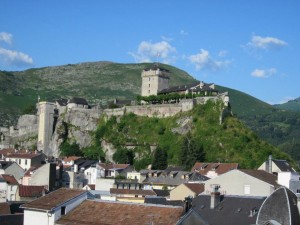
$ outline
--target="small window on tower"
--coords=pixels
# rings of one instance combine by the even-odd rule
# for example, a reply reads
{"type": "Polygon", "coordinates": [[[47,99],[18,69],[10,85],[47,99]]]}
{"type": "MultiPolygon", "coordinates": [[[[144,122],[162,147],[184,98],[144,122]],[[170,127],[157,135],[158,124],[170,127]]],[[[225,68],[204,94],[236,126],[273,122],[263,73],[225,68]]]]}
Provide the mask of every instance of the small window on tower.
{"type": "Polygon", "coordinates": [[[150,90],[148,90],[149,95],[150,94],[150,90]]]}
{"type": "Polygon", "coordinates": [[[149,83],[149,87],[150,89],[150,85],[149,83]]]}
{"type": "Polygon", "coordinates": [[[151,78],[149,76],[149,82],[151,78]]]}

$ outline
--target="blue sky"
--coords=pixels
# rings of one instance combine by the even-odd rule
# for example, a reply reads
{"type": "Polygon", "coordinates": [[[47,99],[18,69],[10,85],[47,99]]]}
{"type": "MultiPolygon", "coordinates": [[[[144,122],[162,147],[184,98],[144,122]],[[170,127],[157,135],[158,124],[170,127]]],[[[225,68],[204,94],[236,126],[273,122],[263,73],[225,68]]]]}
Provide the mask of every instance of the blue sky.
{"type": "Polygon", "coordinates": [[[202,0],[180,1],[154,0],[150,1],[140,0],[112,0],[108,1],[94,0],[87,1],[79,0],[54,0],[50,1],[18,0],[0,0],[0,70],[19,70],[84,62],[107,61],[122,63],[152,62],[157,61],[170,64],[184,70],[197,79],[236,89],[242,91],[271,104],[284,102],[300,96],[300,64],[299,60],[300,44],[300,0],[233,0],[229,1],[221,0],[202,0]]]}

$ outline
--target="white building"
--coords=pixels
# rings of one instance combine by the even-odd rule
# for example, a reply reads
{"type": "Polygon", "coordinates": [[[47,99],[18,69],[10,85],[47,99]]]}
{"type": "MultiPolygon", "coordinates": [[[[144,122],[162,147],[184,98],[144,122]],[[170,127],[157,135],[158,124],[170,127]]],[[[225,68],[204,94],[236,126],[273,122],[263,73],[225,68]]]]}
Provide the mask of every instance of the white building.
{"type": "Polygon", "coordinates": [[[57,190],[35,200],[31,202],[25,204],[20,207],[24,209],[24,225],[55,225],[56,221],[69,212],[77,206],[82,202],[87,199],[87,191],[76,189],[70,189],[62,188],[57,190]]]}

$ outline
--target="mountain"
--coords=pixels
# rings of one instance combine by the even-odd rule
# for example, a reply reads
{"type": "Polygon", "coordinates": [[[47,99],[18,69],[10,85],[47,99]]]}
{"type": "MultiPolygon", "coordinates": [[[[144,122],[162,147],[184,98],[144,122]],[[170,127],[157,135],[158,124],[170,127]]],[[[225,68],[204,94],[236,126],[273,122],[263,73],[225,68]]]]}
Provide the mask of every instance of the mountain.
{"type": "MultiPolygon", "coordinates": [[[[52,100],[62,98],[70,98],[75,96],[86,98],[90,104],[108,105],[107,102],[115,98],[126,99],[135,99],[136,95],[140,94],[141,78],[141,71],[152,64],[147,63],[139,64],[123,64],[108,62],[93,62],[89,63],[71,64],[59,66],[30,69],[18,72],[4,71],[0,71],[0,127],[15,124],[19,115],[32,109],[38,99],[43,100],[52,100]]],[[[282,150],[291,154],[294,159],[300,161],[300,113],[287,110],[284,111],[240,91],[217,85],[217,89],[221,92],[228,91],[233,113],[261,137],[265,140],[277,146],[282,150]]],[[[196,80],[184,71],[169,65],[160,65],[171,72],[170,86],[192,83],[196,80]]]]}
{"type": "Polygon", "coordinates": [[[294,111],[296,111],[300,112],[300,97],[299,97],[295,99],[282,104],[276,104],[273,106],[279,109],[294,111]]]}

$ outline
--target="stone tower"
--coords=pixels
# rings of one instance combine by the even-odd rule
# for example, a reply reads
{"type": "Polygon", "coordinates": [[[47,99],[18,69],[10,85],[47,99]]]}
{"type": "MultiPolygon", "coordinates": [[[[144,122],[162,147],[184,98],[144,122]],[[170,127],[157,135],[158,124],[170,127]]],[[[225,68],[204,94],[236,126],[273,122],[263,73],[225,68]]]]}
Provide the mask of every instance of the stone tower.
{"type": "Polygon", "coordinates": [[[57,113],[56,112],[56,108],[54,103],[46,102],[39,102],[37,106],[38,110],[38,117],[39,115],[38,122],[38,139],[37,148],[47,155],[48,155],[49,151],[50,151],[49,146],[54,129],[57,113]]]}
{"type": "Polygon", "coordinates": [[[159,91],[160,91],[169,87],[169,71],[165,69],[161,68],[156,64],[153,64],[152,67],[143,70],[141,75],[142,79],[141,96],[144,96],[157,95],[159,91]]]}

